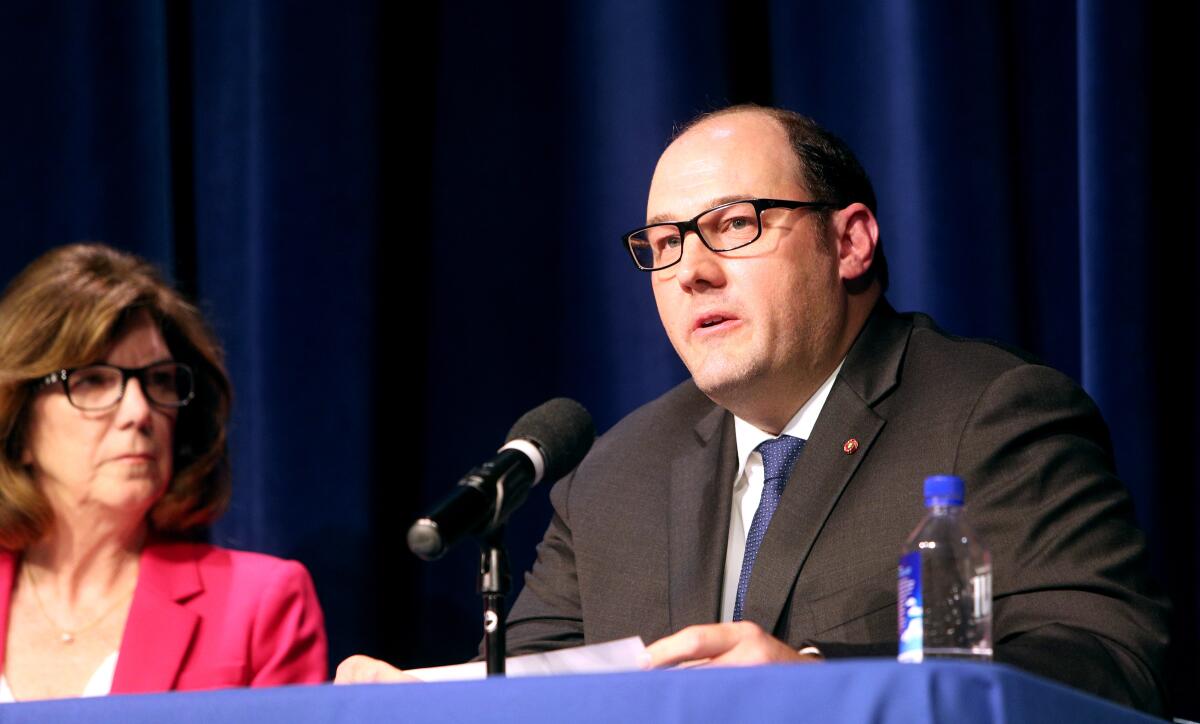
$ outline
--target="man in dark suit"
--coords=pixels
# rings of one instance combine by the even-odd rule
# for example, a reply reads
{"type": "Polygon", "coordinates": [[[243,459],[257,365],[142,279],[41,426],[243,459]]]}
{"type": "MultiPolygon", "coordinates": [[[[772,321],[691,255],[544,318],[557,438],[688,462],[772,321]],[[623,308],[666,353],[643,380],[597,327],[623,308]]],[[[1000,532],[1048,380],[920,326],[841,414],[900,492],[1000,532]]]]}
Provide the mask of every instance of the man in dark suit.
{"type": "Polygon", "coordinates": [[[1165,626],[1161,602],[1145,593],[1143,539],[1132,523],[1126,491],[1113,474],[1106,428],[1090,399],[1064,376],[991,345],[948,337],[923,316],[897,316],[882,298],[885,279],[870,181],[842,143],[803,117],[765,109],[735,109],[703,118],[679,135],[661,157],[650,186],[646,227],[626,237],[634,260],[648,271],[663,325],[692,379],[628,417],[602,438],[578,470],[553,490],[556,515],[509,621],[510,651],[519,652],[641,634],[656,666],[703,659],[719,665],[896,652],[896,558],[903,542],[922,515],[921,480],[930,473],[955,473],[967,479],[971,518],[993,552],[996,658],[1143,708],[1156,709],[1165,626]],[[728,620],[741,562],[728,554],[739,542],[729,528],[751,529],[752,505],[737,511],[738,486],[756,454],[741,443],[740,424],[772,437],[806,423],[806,441],[763,537],[745,587],[741,623],[728,620]],[[806,202],[793,207],[753,199],[806,202]]]}
{"type": "Polygon", "coordinates": [[[1114,475],[1107,430],[1091,399],[1063,375],[993,345],[950,337],[922,315],[897,315],[882,297],[887,280],[870,182],[848,147],[807,118],[778,110],[738,107],[703,117],[686,128],[663,153],[651,182],[645,226],[625,236],[634,263],[648,271],[661,320],[692,378],[624,419],[598,441],[581,466],[551,492],[556,513],[509,619],[509,652],[516,654],[638,635],[648,642],[653,667],[692,662],[747,664],[897,653],[896,564],[900,547],[923,514],[921,480],[931,473],[953,473],[966,479],[970,518],[993,553],[995,658],[1134,706],[1157,711],[1166,625],[1163,601],[1148,592],[1143,538],[1132,522],[1128,495],[1114,475]],[[805,439],[790,447],[791,475],[772,478],[768,441],[805,439]]]}

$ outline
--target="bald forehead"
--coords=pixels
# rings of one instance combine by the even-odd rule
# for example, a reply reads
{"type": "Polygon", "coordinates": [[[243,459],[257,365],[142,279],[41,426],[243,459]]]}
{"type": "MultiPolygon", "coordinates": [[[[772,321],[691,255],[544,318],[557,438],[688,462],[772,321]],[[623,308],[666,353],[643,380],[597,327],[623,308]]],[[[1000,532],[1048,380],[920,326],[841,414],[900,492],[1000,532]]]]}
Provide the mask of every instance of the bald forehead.
{"type": "Polygon", "coordinates": [[[647,219],[655,221],[687,218],[724,200],[753,197],[776,198],[802,198],[804,194],[797,161],[783,126],[768,114],[751,111],[741,111],[707,118],[690,128],[671,143],[659,159],[651,184],[647,207],[647,219]]]}
{"type": "Polygon", "coordinates": [[[783,125],[764,111],[742,110],[737,112],[720,113],[706,118],[696,123],[672,141],[664,155],[677,146],[685,146],[706,140],[719,141],[740,133],[754,136],[765,145],[776,146],[778,151],[789,143],[783,125]]]}

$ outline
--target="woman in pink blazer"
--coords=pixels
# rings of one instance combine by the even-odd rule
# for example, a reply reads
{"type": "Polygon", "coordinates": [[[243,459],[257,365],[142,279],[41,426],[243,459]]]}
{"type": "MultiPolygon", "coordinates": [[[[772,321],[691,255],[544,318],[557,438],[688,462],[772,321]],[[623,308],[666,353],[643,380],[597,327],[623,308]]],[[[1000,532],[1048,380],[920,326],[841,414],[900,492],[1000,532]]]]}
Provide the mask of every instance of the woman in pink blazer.
{"type": "Polygon", "coordinates": [[[322,616],[309,575],[300,563],[185,541],[217,518],[230,498],[225,434],[231,394],[219,347],[198,313],[143,260],[101,245],[74,245],[53,250],[34,262],[11,283],[0,306],[0,565],[0,701],[86,695],[316,682],[326,679],[326,646],[322,616]]]}

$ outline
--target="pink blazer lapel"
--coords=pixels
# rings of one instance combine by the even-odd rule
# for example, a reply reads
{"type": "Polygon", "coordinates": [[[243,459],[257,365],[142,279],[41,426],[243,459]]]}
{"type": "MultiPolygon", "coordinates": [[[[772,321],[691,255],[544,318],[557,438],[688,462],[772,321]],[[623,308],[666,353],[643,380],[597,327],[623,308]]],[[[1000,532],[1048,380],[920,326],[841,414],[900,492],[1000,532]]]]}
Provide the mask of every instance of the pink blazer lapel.
{"type": "Polygon", "coordinates": [[[2,672],[4,663],[11,598],[15,584],[18,555],[10,551],[0,551],[0,672],[2,672]]]}
{"type": "Polygon", "coordinates": [[[141,554],[138,581],[121,645],[111,693],[131,693],[172,690],[174,686],[199,622],[199,616],[180,604],[204,590],[195,559],[180,554],[189,547],[149,543],[141,554]]]}

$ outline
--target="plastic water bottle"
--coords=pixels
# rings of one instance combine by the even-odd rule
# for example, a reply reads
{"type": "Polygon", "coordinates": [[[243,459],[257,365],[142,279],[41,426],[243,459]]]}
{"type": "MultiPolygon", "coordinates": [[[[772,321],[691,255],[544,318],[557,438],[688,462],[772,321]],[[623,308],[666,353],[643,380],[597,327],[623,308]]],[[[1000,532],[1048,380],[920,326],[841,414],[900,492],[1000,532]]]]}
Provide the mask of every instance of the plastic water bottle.
{"type": "Polygon", "coordinates": [[[898,598],[899,628],[899,662],[920,662],[927,658],[950,658],[988,660],[992,658],[991,573],[990,554],[966,522],[963,515],[964,481],[956,476],[938,475],[925,479],[924,493],[927,514],[907,540],[899,561],[898,598]]]}

